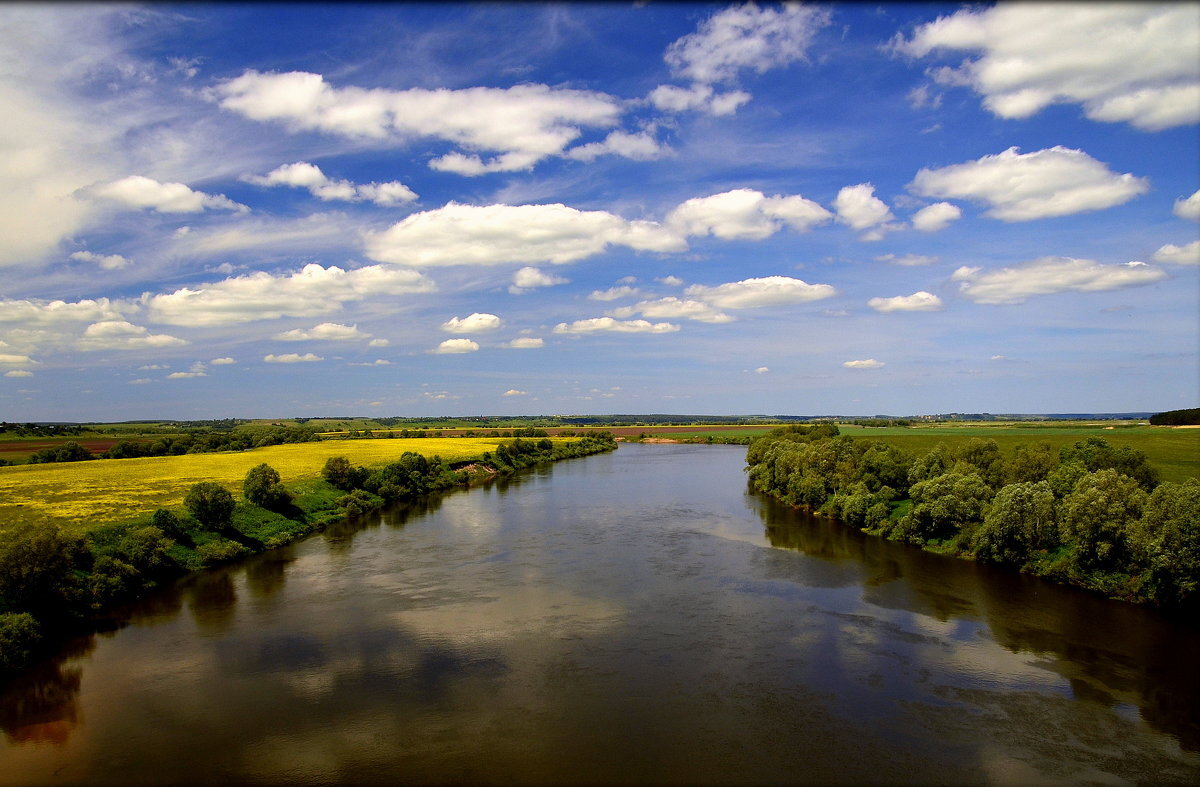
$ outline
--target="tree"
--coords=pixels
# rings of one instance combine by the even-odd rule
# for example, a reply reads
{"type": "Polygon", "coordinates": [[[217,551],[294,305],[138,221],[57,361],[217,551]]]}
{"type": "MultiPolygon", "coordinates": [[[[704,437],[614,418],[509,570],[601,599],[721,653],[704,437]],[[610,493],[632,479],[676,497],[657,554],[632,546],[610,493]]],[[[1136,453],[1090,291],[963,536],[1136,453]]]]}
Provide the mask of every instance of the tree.
{"type": "Polygon", "coordinates": [[[1158,475],[1156,470],[1150,466],[1144,453],[1128,447],[1114,447],[1100,437],[1089,437],[1070,446],[1064,446],[1060,451],[1060,459],[1063,464],[1074,461],[1079,462],[1092,472],[1104,469],[1114,469],[1126,476],[1134,479],[1145,491],[1151,491],[1158,484],[1158,475]]]}
{"type": "Polygon", "coordinates": [[[1165,482],[1157,487],[1147,501],[1137,535],[1149,565],[1151,595],[1158,601],[1177,604],[1192,602],[1200,599],[1200,481],[1193,478],[1184,483],[1165,482]]]}
{"type": "Polygon", "coordinates": [[[37,614],[44,611],[55,611],[71,605],[77,600],[79,585],[76,571],[86,566],[87,554],[82,537],[66,534],[56,525],[26,523],[14,524],[0,531],[0,611],[28,611],[37,614]]]}
{"type": "Polygon", "coordinates": [[[910,490],[914,508],[901,522],[898,531],[911,540],[924,541],[932,539],[945,539],[953,536],[963,529],[973,530],[975,525],[983,519],[985,507],[995,494],[978,474],[966,474],[948,473],[937,477],[914,484],[910,490]]]}
{"type": "Polygon", "coordinates": [[[972,549],[980,560],[1017,565],[1024,563],[1034,551],[1051,547],[1057,542],[1056,499],[1048,482],[1017,482],[1006,486],[997,493],[982,523],[972,538],[972,549]]]}
{"type": "Polygon", "coordinates": [[[353,467],[347,457],[329,457],[322,470],[322,477],[333,486],[344,491],[348,491],[360,487],[366,476],[366,469],[353,467]]]}
{"type": "Polygon", "coordinates": [[[1074,489],[1063,501],[1060,520],[1060,531],[1063,542],[1073,548],[1071,561],[1076,568],[1085,571],[1127,572],[1133,569],[1132,552],[1130,538],[1134,525],[1140,520],[1148,496],[1135,480],[1109,467],[1086,475],[1079,480],[1074,489]]]}
{"type": "Polygon", "coordinates": [[[277,510],[287,507],[292,501],[292,496],[282,485],[278,472],[266,463],[262,463],[251,469],[247,474],[243,483],[243,495],[247,501],[270,510],[277,510]]]}
{"type": "Polygon", "coordinates": [[[1033,444],[1023,444],[1016,447],[1013,457],[1008,466],[1007,479],[1009,483],[1030,482],[1039,482],[1045,480],[1057,466],[1059,461],[1058,453],[1049,442],[1041,441],[1033,444]]]}
{"type": "Polygon", "coordinates": [[[196,520],[208,530],[218,530],[230,525],[235,504],[232,494],[220,484],[213,482],[201,482],[192,486],[184,500],[184,505],[196,520]]]}

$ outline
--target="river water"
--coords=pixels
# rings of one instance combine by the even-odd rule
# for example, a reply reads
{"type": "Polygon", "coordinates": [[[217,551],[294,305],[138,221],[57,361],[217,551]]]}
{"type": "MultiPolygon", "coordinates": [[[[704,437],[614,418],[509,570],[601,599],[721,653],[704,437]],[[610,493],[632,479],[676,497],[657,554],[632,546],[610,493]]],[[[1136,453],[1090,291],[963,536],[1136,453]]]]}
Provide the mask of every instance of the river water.
{"type": "Polygon", "coordinates": [[[504,482],[373,515],[227,569],[190,578],[123,612],[124,626],[79,640],[0,694],[0,783],[399,782],[760,784],[765,783],[1196,783],[1200,779],[1200,629],[1151,611],[869,537],[833,522],[807,517],[747,491],[741,446],[624,445],[615,453],[557,463],[504,482]]]}

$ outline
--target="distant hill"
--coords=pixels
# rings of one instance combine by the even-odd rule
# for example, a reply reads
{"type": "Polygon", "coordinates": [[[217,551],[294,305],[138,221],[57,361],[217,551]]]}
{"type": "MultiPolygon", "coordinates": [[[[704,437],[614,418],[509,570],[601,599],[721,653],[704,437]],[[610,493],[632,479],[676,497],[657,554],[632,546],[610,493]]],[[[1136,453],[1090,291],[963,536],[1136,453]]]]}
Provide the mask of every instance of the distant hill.
{"type": "Polygon", "coordinates": [[[1200,425],[1200,408],[1193,408],[1169,411],[1152,415],[1149,420],[1152,425],[1169,425],[1173,426],[1190,425],[1200,425]]]}

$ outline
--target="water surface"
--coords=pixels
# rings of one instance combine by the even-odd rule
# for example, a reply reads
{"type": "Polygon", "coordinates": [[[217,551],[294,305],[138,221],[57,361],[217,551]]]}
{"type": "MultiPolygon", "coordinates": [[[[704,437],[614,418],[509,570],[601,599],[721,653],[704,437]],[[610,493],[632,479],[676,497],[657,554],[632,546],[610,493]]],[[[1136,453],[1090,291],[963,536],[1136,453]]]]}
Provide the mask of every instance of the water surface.
{"type": "Polygon", "coordinates": [[[1200,631],[1154,612],[870,537],[746,492],[743,447],[628,444],[612,454],[562,462],[486,488],[456,493],[345,525],[234,567],[190,578],[128,610],[126,626],[79,640],[0,695],[0,783],[388,782],[599,783],[1183,783],[1200,781],[1200,631]]]}

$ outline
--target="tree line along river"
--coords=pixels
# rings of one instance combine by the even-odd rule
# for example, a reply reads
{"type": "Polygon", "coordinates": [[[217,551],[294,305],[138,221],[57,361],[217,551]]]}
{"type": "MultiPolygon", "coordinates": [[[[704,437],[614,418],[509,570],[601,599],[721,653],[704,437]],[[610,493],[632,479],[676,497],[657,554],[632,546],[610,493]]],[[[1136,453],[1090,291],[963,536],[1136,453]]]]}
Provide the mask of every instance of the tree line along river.
{"type": "Polygon", "coordinates": [[[747,491],[742,446],[626,445],[614,453],[560,462],[494,484],[385,510],[231,567],[194,575],[121,611],[113,631],[74,640],[0,694],[0,782],[12,784],[258,782],[710,783],[1194,783],[1200,780],[1200,630],[1194,622],[870,536],[747,491]]]}

